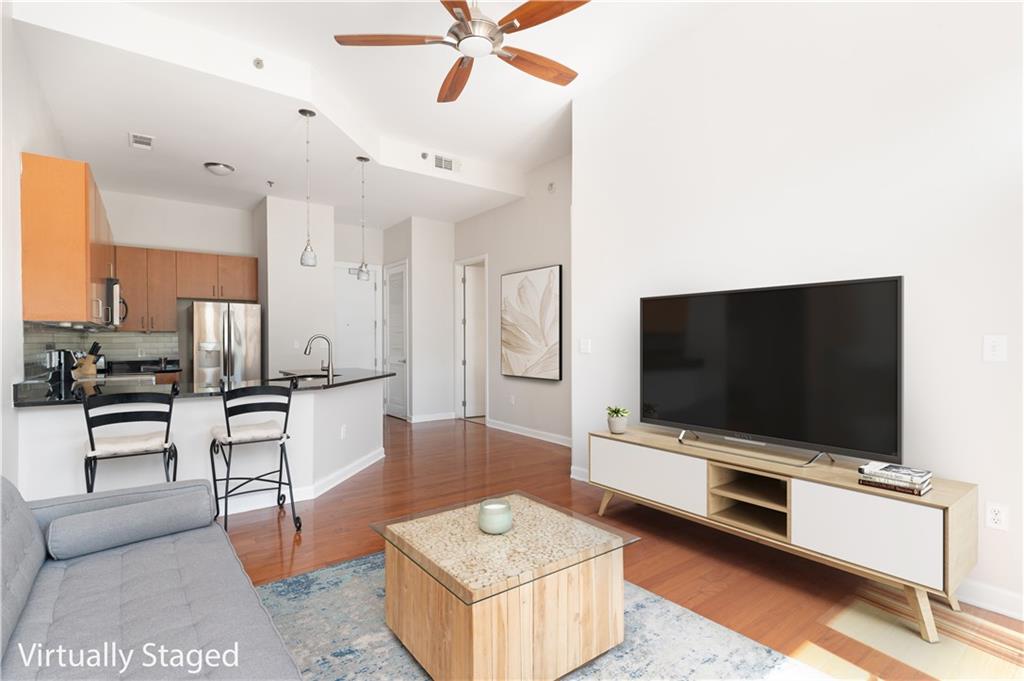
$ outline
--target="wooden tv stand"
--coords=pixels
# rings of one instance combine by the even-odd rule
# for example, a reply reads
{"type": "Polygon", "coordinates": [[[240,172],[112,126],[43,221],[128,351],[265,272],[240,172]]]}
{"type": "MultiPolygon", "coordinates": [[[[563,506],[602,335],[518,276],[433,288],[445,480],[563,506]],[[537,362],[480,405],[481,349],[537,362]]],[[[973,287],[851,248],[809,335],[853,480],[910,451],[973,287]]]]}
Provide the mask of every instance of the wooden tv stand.
{"type": "Polygon", "coordinates": [[[598,512],[602,516],[615,495],[883,583],[902,587],[918,621],[921,637],[930,643],[939,641],[928,594],[942,595],[953,610],[960,610],[955,591],[977,560],[977,486],[967,483],[933,478],[933,490],[921,497],[859,485],[856,464],[845,462],[821,463],[801,468],[781,455],[706,442],[680,444],[674,436],[654,429],[634,428],[624,435],[590,432],[589,455],[589,483],[606,490],[598,512]]]}

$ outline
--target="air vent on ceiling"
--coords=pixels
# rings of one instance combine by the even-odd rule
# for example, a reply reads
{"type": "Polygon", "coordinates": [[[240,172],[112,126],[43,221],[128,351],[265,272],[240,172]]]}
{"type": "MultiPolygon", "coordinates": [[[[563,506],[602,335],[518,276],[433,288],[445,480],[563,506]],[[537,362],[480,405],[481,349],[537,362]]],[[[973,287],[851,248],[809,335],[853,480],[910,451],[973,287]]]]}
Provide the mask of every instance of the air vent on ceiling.
{"type": "Polygon", "coordinates": [[[154,137],[148,135],[136,133],[129,133],[129,141],[131,147],[146,150],[152,150],[154,137]]]}
{"type": "Polygon", "coordinates": [[[457,160],[437,154],[434,154],[434,168],[451,172],[458,172],[460,169],[461,163],[457,160]]]}

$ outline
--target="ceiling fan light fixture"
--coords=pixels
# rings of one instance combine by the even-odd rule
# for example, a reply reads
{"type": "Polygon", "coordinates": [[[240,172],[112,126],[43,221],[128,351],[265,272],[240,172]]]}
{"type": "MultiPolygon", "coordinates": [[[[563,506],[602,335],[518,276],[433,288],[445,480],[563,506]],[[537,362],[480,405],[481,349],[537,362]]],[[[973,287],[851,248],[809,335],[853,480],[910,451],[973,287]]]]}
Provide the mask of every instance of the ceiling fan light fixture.
{"type": "Polygon", "coordinates": [[[491,40],[485,37],[478,35],[470,35],[459,40],[458,47],[459,52],[468,57],[475,58],[479,58],[489,55],[493,50],[493,44],[491,40]]]}

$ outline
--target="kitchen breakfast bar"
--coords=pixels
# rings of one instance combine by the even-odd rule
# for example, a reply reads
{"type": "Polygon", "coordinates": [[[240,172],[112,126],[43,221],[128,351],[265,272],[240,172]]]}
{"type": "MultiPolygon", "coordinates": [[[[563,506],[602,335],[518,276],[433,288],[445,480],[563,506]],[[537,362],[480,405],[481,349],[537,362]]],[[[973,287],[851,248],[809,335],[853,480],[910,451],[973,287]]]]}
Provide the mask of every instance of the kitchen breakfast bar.
{"type": "MultiPolygon", "coordinates": [[[[218,390],[196,389],[186,383],[174,386],[154,384],[151,376],[130,377],[85,383],[68,390],[55,389],[44,381],[15,384],[13,400],[18,414],[18,459],[15,471],[5,471],[27,500],[85,492],[83,462],[89,444],[80,389],[110,394],[121,392],[170,392],[176,389],[170,432],[178,454],[177,479],[211,479],[210,457],[211,427],[224,424],[224,406],[218,390]]],[[[312,499],[383,457],[383,416],[384,380],[393,374],[364,369],[339,368],[329,383],[325,376],[296,376],[288,424],[288,451],[295,501],[312,499]]],[[[165,479],[160,456],[139,456],[101,462],[96,478],[95,491],[154,484],[165,479]]],[[[232,461],[232,475],[254,475],[278,467],[278,448],[273,441],[245,447],[232,461]]],[[[276,505],[274,490],[244,495],[231,501],[231,513],[276,505]]],[[[154,430],[152,424],[134,424],[137,432],[154,430]]],[[[287,386],[289,378],[268,381],[270,385],[287,386]]],[[[248,382],[230,387],[246,387],[260,382],[248,382]]]]}

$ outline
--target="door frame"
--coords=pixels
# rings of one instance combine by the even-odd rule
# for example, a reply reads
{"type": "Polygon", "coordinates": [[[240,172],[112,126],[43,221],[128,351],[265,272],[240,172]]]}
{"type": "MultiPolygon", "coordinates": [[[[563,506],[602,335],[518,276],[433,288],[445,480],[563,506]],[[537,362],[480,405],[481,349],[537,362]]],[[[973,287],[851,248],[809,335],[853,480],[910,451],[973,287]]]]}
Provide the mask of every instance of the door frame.
{"type": "Polygon", "coordinates": [[[453,410],[458,418],[465,419],[465,407],[461,402],[465,401],[466,372],[461,362],[465,354],[465,330],[461,322],[465,304],[464,287],[462,281],[462,269],[469,265],[483,263],[484,275],[484,353],[484,402],[485,420],[490,418],[490,338],[491,310],[489,292],[489,274],[488,254],[484,254],[456,260],[453,269],[454,299],[453,355],[454,373],[453,410]],[[461,385],[461,390],[457,387],[461,385]]]}
{"type": "MultiPolygon", "coordinates": [[[[411,381],[412,359],[410,355],[409,334],[409,319],[410,315],[409,294],[409,267],[408,258],[384,264],[383,269],[382,283],[383,293],[382,297],[383,329],[382,340],[384,347],[382,370],[385,364],[390,368],[389,344],[388,339],[389,329],[388,325],[390,289],[388,282],[390,271],[400,268],[404,271],[403,283],[404,317],[405,328],[404,343],[406,362],[405,380],[406,412],[405,416],[395,418],[403,418],[408,421],[411,413],[411,381]]],[[[385,416],[389,415],[387,408],[391,379],[386,379],[385,384],[384,397],[385,401],[384,408],[385,416]]]]}
{"type": "MultiPolygon", "coordinates": [[[[373,367],[375,371],[383,368],[386,348],[385,337],[382,331],[384,327],[383,321],[385,312],[384,307],[384,266],[377,264],[368,264],[371,274],[377,277],[377,281],[370,282],[379,285],[374,294],[374,312],[375,332],[374,352],[377,365],[373,367]]],[[[359,263],[351,263],[344,261],[335,261],[335,278],[354,276],[348,273],[349,267],[358,267],[359,263]]],[[[335,323],[337,320],[337,300],[335,300],[335,323]]],[[[337,322],[335,328],[335,335],[338,334],[337,322]]]]}

